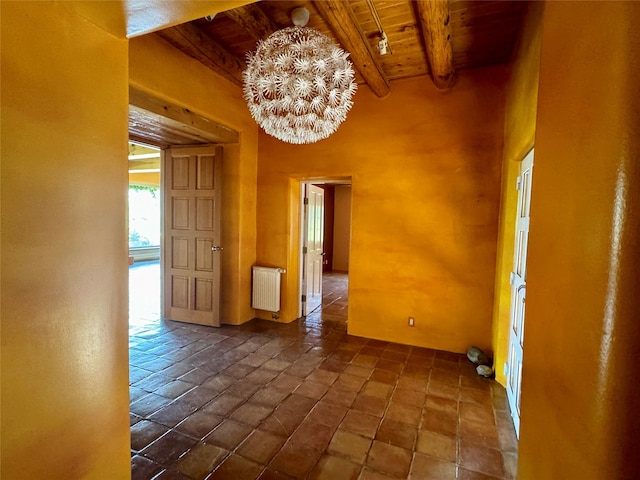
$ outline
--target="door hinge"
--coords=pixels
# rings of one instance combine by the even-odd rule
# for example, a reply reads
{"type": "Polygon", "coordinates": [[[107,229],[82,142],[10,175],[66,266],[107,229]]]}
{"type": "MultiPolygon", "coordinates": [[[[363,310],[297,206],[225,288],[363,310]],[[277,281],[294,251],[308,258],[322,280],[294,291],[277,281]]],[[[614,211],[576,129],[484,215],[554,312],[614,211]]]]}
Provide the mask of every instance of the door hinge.
{"type": "Polygon", "coordinates": [[[303,205],[308,205],[309,203],[309,198],[307,197],[305,197],[303,203],[305,204],[303,205]]]}
{"type": "Polygon", "coordinates": [[[520,176],[518,176],[516,180],[516,190],[520,190],[522,185],[522,177],[520,176]]]}
{"type": "Polygon", "coordinates": [[[302,254],[307,254],[308,250],[306,246],[304,246],[302,252],[304,253],[302,254]]]}
{"type": "Polygon", "coordinates": [[[305,303],[306,301],[306,295],[302,295],[302,302],[305,303]]]}

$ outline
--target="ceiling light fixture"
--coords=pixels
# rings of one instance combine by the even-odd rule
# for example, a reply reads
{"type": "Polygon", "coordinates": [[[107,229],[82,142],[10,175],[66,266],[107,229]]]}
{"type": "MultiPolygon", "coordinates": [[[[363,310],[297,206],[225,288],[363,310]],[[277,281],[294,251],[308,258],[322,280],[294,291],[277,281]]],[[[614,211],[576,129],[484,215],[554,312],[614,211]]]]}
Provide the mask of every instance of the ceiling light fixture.
{"type": "Polygon", "coordinates": [[[384,30],[379,16],[377,10],[374,5],[372,0],[367,0],[367,3],[370,10],[378,28],[381,38],[378,43],[378,50],[380,55],[385,55],[389,53],[393,54],[391,47],[389,44],[388,38],[384,30]]]}
{"type": "Polygon", "coordinates": [[[265,132],[285,142],[296,144],[308,144],[326,138],[337,130],[353,104],[351,99],[356,90],[355,75],[347,53],[336,45],[327,35],[307,26],[309,11],[302,7],[292,11],[293,26],[276,31],[265,40],[258,42],[257,51],[247,54],[247,68],[243,73],[244,83],[243,92],[251,114],[265,132]]]}
{"type": "Polygon", "coordinates": [[[388,42],[388,39],[385,32],[383,30],[381,33],[381,39],[378,43],[378,47],[380,55],[386,55],[390,49],[388,42]]]}

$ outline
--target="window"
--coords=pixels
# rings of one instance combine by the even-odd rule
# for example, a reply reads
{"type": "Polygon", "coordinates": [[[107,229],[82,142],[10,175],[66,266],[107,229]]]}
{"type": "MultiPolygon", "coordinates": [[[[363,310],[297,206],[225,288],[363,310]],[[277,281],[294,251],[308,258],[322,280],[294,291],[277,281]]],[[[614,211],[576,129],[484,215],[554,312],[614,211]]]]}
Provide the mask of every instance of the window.
{"type": "Polygon", "coordinates": [[[160,192],[158,187],[147,186],[129,185],[129,248],[158,247],[160,243],[160,192]]]}
{"type": "Polygon", "coordinates": [[[150,260],[158,257],[159,251],[161,230],[160,183],[160,150],[155,147],[134,142],[129,142],[129,185],[128,202],[129,208],[128,212],[129,220],[129,243],[130,255],[137,260],[150,260]]]}

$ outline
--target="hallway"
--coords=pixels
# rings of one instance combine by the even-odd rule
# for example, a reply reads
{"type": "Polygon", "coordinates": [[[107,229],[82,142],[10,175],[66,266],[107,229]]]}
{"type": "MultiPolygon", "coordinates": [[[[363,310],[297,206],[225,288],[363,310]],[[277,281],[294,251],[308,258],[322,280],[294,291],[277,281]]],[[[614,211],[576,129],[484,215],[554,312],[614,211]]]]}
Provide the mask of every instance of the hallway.
{"type": "MultiPolygon", "coordinates": [[[[213,328],[159,320],[152,303],[131,294],[130,351],[132,470],[133,479],[362,479],[447,479],[486,480],[515,478],[517,443],[508,411],[504,389],[498,383],[478,377],[471,363],[462,355],[346,335],[347,275],[328,274],[322,309],[287,325],[257,319],[237,327],[213,328]],[[151,311],[144,313],[143,301],[151,311]]],[[[152,264],[145,281],[142,264],[130,270],[137,286],[152,291],[155,282],[152,264]]]]}
{"type": "Polygon", "coordinates": [[[337,328],[342,328],[346,333],[348,298],[348,274],[344,273],[329,272],[323,274],[322,286],[323,288],[322,303],[306,317],[306,324],[315,324],[328,326],[331,325],[337,328]]]}

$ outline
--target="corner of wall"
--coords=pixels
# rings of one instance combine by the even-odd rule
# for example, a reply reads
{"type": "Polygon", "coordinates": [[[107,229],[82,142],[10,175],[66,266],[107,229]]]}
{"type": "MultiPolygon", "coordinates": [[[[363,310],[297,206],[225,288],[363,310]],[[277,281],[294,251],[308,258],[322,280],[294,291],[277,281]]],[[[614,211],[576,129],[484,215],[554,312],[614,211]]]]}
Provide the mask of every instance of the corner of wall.
{"type": "MultiPolygon", "coordinates": [[[[2,2],[2,113],[2,201],[5,207],[2,213],[2,409],[1,478],[130,478],[130,453],[128,367],[126,200],[127,170],[127,40],[90,21],[65,2],[2,2]]],[[[88,15],[119,7],[119,2],[69,2],[88,15]]]]}
{"type": "Polygon", "coordinates": [[[503,366],[507,359],[509,336],[509,323],[511,292],[509,281],[509,275],[513,267],[513,256],[517,200],[516,179],[519,174],[520,162],[533,146],[535,137],[542,22],[543,2],[532,2],[528,8],[520,39],[516,49],[507,86],[505,116],[499,230],[494,300],[492,337],[494,356],[494,368],[497,381],[504,386],[506,382],[503,366]]]}

